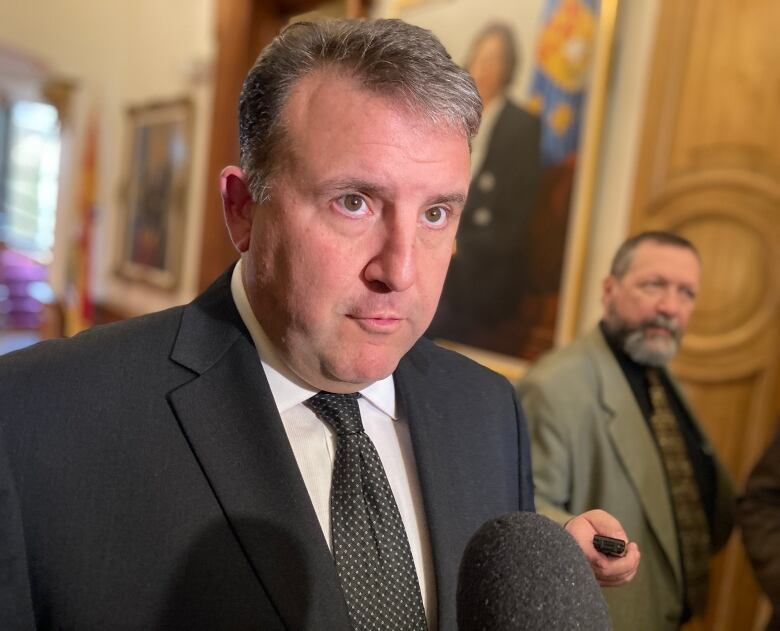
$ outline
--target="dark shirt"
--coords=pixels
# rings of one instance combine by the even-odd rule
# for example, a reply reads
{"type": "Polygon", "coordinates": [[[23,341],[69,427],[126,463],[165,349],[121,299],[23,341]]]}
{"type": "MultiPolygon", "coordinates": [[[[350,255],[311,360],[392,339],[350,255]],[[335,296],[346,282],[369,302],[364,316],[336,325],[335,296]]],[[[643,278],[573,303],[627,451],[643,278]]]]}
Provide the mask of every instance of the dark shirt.
{"type": "MultiPolygon", "coordinates": [[[[665,369],[659,369],[659,374],[671,409],[675,416],[684,439],[700,493],[703,507],[711,535],[713,532],[717,488],[716,470],[712,455],[703,448],[703,438],[677,394],[665,369]]],[[[599,326],[626,378],[645,419],[652,430],[650,423],[652,412],[645,366],[639,364],[629,357],[610,335],[602,321],[599,326]]]]}

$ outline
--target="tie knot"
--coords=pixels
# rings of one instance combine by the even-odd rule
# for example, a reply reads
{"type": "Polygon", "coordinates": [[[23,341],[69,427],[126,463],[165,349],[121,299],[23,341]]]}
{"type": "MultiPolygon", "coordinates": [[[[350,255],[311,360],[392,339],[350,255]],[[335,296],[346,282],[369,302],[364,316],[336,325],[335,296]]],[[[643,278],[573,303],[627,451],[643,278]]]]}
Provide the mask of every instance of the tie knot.
{"type": "Polygon", "coordinates": [[[669,405],[666,393],[659,371],[653,367],[646,370],[646,376],[648,384],[648,392],[651,404],[653,410],[667,409],[669,405]]]}
{"type": "Polygon", "coordinates": [[[359,393],[340,394],[322,391],[303,403],[308,407],[318,416],[332,426],[338,436],[361,433],[363,429],[358,403],[359,393]]]}
{"type": "Polygon", "coordinates": [[[662,386],[659,371],[655,368],[650,367],[646,369],[646,376],[648,383],[651,387],[657,387],[662,386]]]}

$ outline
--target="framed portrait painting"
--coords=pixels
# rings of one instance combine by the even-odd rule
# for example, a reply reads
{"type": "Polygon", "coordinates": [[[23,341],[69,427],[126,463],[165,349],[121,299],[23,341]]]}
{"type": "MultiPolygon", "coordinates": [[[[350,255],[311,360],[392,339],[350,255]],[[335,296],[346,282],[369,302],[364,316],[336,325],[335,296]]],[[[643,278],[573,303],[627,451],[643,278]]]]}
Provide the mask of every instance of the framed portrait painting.
{"type": "Polygon", "coordinates": [[[121,199],[122,211],[118,229],[118,258],[115,271],[122,278],[144,282],[165,290],[174,289],[178,284],[181,272],[191,158],[192,104],[188,99],[129,108],[128,113],[128,147],[121,199]]]}
{"type": "Polygon", "coordinates": [[[386,0],[373,4],[376,16],[397,17],[434,31],[457,62],[472,74],[484,104],[482,126],[472,145],[472,169],[470,191],[458,230],[457,241],[438,311],[427,335],[446,345],[453,346],[511,377],[518,360],[532,360],[560,339],[567,312],[577,308],[579,285],[576,272],[583,264],[582,244],[587,240],[592,193],[617,0],[495,0],[488,4],[481,0],[386,0]]]}

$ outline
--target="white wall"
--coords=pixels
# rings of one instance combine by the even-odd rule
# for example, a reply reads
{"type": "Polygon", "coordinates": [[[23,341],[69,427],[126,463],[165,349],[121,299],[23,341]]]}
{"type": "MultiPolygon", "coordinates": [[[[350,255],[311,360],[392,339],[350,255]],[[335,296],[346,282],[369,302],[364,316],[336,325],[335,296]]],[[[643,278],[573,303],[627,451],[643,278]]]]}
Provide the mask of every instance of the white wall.
{"type": "Polygon", "coordinates": [[[78,178],[83,140],[88,116],[93,111],[99,115],[98,186],[98,214],[95,229],[93,260],[93,285],[96,298],[130,314],[151,311],[188,300],[196,291],[202,203],[209,183],[203,182],[211,113],[211,82],[208,72],[215,50],[212,0],[23,0],[0,3],[0,46],[36,57],[52,75],[74,80],[77,86],[72,105],[72,122],[64,137],[59,213],[52,280],[56,292],[61,294],[64,285],[67,245],[77,211],[78,178]],[[188,223],[183,227],[185,247],[184,275],[177,291],[165,292],[126,283],[110,274],[117,241],[117,219],[120,213],[119,192],[127,145],[126,110],[129,106],[187,97],[194,101],[193,154],[188,223]]]}

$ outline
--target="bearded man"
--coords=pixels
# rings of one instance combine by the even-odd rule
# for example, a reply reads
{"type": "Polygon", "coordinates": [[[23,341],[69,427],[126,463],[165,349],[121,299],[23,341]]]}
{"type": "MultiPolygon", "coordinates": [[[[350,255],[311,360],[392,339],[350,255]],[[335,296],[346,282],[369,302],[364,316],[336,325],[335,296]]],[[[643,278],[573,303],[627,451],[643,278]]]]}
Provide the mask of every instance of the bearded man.
{"type": "Polygon", "coordinates": [[[688,240],[667,232],[644,232],[627,240],[618,250],[603,286],[604,317],[595,329],[566,347],[545,357],[529,371],[519,388],[532,439],[532,464],[538,510],[563,523],[584,510],[601,508],[616,516],[642,551],[642,564],[633,583],[605,592],[615,630],[632,629],[672,630],[706,607],[709,557],[726,543],[733,524],[734,498],[731,482],[666,366],[676,353],[692,313],[699,288],[701,265],[698,252],[688,240]]]}

